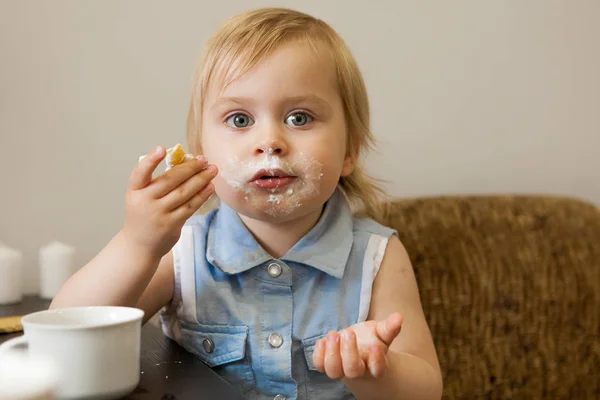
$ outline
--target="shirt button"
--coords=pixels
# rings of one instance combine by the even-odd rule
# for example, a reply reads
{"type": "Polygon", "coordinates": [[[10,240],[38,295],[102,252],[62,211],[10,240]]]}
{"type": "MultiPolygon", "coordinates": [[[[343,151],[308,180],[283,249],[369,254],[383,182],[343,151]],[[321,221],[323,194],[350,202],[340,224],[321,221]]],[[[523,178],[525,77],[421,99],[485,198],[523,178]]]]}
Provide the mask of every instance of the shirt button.
{"type": "Polygon", "coordinates": [[[205,338],[202,343],[204,350],[208,353],[212,353],[214,350],[214,345],[213,341],[209,338],[205,338]]]}
{"type": "Polygon", "coordinates": [[[279,394],[275,396],[273,400],[286,400],[286,397],[280,394],[279,394]]]}
{"type": "Polygon", "coordinates": [[[276,333],[274,333],[269,335],[268,340],[269,344],[274,348],[279,348],[283,343],[283,338],[280,334],[276,333]]]}
{"type": "Polygon", "coordinates": [[[270,263],[268,267],[268,272],[271,277],[276,278],[281,275],[282,271],[282,269],[280,265],[276,263],[270,263]]]}

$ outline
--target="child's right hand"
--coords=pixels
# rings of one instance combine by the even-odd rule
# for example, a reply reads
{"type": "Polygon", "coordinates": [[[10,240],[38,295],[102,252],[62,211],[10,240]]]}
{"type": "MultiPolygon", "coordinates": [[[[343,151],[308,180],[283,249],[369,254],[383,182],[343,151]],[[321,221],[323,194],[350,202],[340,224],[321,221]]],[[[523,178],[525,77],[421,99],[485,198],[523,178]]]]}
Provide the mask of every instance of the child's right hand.
{"type": "Polygon", "coordinates": [[[166,155],[164,147],[158,147],[139,162],[134,169],[130,177],[125,200],[125,222],[122,231],[127,239],[127,242],[146,254],[159,259],[171,250],[178,240],[185,221],[195,213],[214,192],[214,185],[210,182],[217,174],[217,167],[213,165],[207,166],[206,160],[201,156],[177,165],[155,178],[151,177],[153,172],[166,155]]]}

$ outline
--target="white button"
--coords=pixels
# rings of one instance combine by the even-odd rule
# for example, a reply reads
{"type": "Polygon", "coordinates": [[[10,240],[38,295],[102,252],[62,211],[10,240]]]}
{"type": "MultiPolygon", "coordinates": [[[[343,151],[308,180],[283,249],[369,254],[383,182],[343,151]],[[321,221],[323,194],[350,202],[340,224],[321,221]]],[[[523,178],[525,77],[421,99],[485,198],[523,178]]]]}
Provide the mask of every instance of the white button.
{"type": "Polygon", "coordinates": [[[273,400],[286,400],[286,397],[280,394],[279,394],[275,396],[273,400]]]}
{"type": "Polygon", "coordinates": [[[275,278],[281,275],[282,271],[282,269],[280,265],[276,263],[270,263],[268,267],[268,272],[271,277],[275,278]]]}
{"type": "Polygon", "coordinates": [[[283,338],[280,334],[276,333],[269,335],[268,340],[269,344],[274,348],[279,348],[283,343],[283,338]]]}

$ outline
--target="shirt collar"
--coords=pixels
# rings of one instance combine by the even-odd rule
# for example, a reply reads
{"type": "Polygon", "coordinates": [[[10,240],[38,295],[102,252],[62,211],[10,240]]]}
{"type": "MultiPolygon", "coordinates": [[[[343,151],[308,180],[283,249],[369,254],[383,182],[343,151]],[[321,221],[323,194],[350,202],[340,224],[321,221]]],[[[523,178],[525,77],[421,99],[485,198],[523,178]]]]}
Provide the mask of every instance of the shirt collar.
{"type": "MultiPolygon", "coordinates": [[[[337,278],[342,278],[349,256],[353,241],[353,221],[351,211],[341,191],[338,188],[325,204],[323,212],[316,225],[302,238],[280,259],[285,262],[289,261],[304,264],[322,271],[337,278]]],[[[207,260],[227,274],[235,274],[243,272],[273,259],[269,253],[264,250],[247,229],[235,211],[222,202],[209,226],[207,241],[207,260]]]]}

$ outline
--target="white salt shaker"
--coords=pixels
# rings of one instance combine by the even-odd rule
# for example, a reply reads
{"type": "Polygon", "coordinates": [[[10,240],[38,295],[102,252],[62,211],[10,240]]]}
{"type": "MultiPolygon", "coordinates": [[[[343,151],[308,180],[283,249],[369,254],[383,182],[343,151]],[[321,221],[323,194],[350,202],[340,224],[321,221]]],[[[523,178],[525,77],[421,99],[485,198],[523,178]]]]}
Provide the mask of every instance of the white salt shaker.
{"type": "Polygon", "coordinates": [[[40,282],[40,297],[46,299],[52,299],[63,285],[75,271],[74,267],[75,248],[69,245],[55,241],[40,249],[39,256],[40,282]]]}
{"type": "Polygon", "coordinates": [[[6,304],[17,303],[22,300],[23,262],[22,253],[0,243],[0,304],[6,304]]]}

